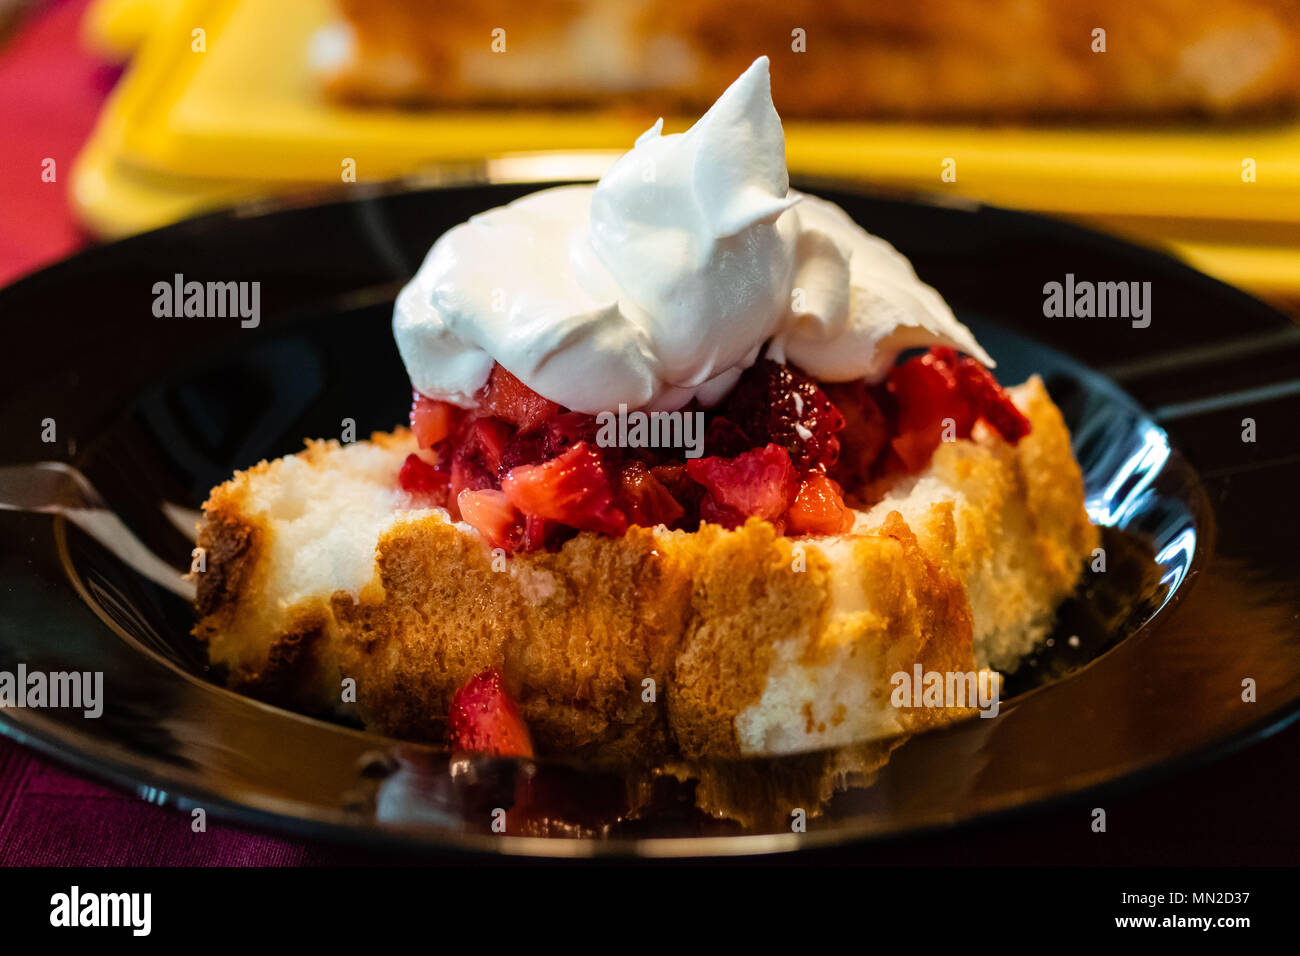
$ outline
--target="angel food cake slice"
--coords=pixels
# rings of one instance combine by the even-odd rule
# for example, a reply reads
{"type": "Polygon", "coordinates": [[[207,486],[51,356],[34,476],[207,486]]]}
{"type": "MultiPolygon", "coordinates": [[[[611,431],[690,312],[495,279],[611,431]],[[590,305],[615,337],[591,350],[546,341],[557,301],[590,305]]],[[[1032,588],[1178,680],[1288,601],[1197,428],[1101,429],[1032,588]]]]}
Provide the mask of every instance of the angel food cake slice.
{"type": "Polygon", "coordinates": [[[698,759],[789,753],[893,736],[973,712],[897,698],[895,675],[1007,671],[1043,638],[1096,543],[1064,422],[1037,377],[1004,392],[987,368],[993,361],[900,255],[829,203],[789,191],[780,123],[771,104],[765,60],[758,60],[686,134],[649,130],[597,186],[546,190],[472,219],[442,236],[395,306],[394,331],[415,391],[410,427],[348,445],[311,441],[304,452],[253,467],[212,491],[199,533],[208,568],[198,577],[198,634],[233,687],[306,711],[352,710],[369,727],[391,734],[498,752],[567,754],[599,761],[698,759]]]}

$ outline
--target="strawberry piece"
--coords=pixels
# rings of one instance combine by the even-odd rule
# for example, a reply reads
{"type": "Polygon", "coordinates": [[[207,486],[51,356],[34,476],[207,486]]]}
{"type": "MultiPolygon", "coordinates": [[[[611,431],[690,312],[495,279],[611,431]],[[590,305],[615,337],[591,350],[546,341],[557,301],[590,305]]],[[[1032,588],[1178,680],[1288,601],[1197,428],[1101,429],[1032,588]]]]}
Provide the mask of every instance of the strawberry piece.
{"type": "Polygon", "coordinates": [[[496,417],[516,426],[522,431],[530,431],[558,415],[562,406],[539,395],[501,365],[495,364],[488,380],[478,397],[481,410],[484,414],[496,417]]]}
{"type": "Polygon", "coordinates": [[[454,520],[461,520],[458,504],[460,495],[464,492],[494,488],[496,482],[493,475],[479,460],[463,453],[459,448],[453,456],[450,469],[450,482],[448,492],[448,510],[454,520]]]}
{"type": "Polygon", "coordinates": [[[618,502],[631,524],[652,527],[662,524],[670,527],[684,515],[684,509],[666,488],[641,461],[633,460],[625,463],[619,471],[618,502]]]}
{"type": "Polygon", "coordinates": [[[562,539],[564,530],[556,522],[533,515],[524,515],[523,520],[523,530],[518,550],[523,551],[531,551],[541,549],[559,543],[558,539],[562,539]]]}
{"type": "Polygon", "coordinates": [[[1030,433],[1031,425],[1029,421],[1014,404],[1009,396],[987,369],[973,358],[964,355],[956,362],[956,373],[958,380],[979,414],[1009,443],[1014,444],[1030,433]]]}
{"type": "Polygon", "coordinates": [[[976,412],[956,374],[954,350],[938,348],[897,366],[891,371],[889,386],[898,404],[898,423],[900,431],[921,431],[946,418],[953,418],[957,437],[967,437],[976,418],[976,412]]]}
{"type": "Polygon", "coordinates": [[[597,435],[599,430],[594,416],[576,412],[567,412],[556,415],[546,423],[544,444],[546,457],[551,459],[582,441],[596,448],[597,435]]]}
{"type": "Polygon", "coordinates": [[[399,472],[398,480],[401,488],[411,494],[429,496],[439,505],[445,505],[450,480],[448,474],[423,460],[418,454],[412,453],[407,456],[399,472]]]}
{"type": "Polygon", "coordinates": [[[944,436],[945,428],[951,428],[955,438],[967,438],[976,418],[975,409],[957,377],[953,363],[948,359],[955,356],[951,349],[934,349],[897,366],[890,373],[888,386],[897,403],[897,435],[890,444],[908,470],[916,471],[925,467],[944,436]]]}
{"type": "Polygon", "coordinates": [[[536,464],[553,457],[548,448],[548,436],[545,428],[527,433],[517,433],[509,440],[502,453],[500,469],[502,473],[507,473],[518,466],[536,464]]]}
{"type": "Polygon", "coordinates": [[[627,517],[614,504],[613,494],[599,454],[587,442],[580,442],[561,455],[541,464],[514,467],[502,480],[501,486],[510,502],[526,514],[555,521],[574,528],[618,535],[627,529],[627,517]]]}
{"type": "Polygon", "coordinates": [[[743,513],[720,503],[710,494],[706,493],[700,500],[698,511],[700,521],[719,525],[728,529],[735,529],[744,524],[746,517],[743,513]]]}
{"type": "MultiPolygon", "coordinates": [[[[505,473],[521,465],[537,464],[551,459],[583,440],[595,446],[598,429],[593,416],[571,412],[560,414],[546,421],[543,426],[528,432],[517,432],[508,442],[502,455],[501,472],[505,473]]],[[[608,456],[617,449],[601,449],[602,459],[608,456]]]]}
{"type": "Polygon", "coordinates": [[[712,418],[706,429],[704,439],[704,451],[706,455],[727,458],[734,457],[754,447],[755,443],[739,426],[726,417],[719,415],[712,418]]]}
{"type": "Polygon", "coordinates": [[[450,457],[450,481],[448,509],[453,518],[460,519],[457,504],[462,491],[500,487],[498,477],[501,470],[504,452],[511,436],[511,426],[496,418],[467,418],[462,424],[453,440],[454,449],[450,457]]]}
{"type": "Polygon", "coordinates": [[[512,434],[512,428],[505,422],[495,418],[477,418],[471,422],[465,433],[460,436],[458,447],[477,457],[494,476],[500,472],[504,453],[512,434]]]}
{"type": "Polygon", "coordinates": [[[839,458],[829,473],[841,486],[860,487],[870,480],[881,453],[889,444],[891,429],[888,419],[864,382],[858,381],[824,385],[828,397],[840,410],[845,420],[845,426],[840,435],[841,451],[839,458]]]}
{"type": "Polygon", "coordinates": [[[751,447],[774,442],[785,449],[799,471],[824,470],[834,464],[839,454],[840,441],[836,434],[845,426],[843,416],[815,381],[791,367],[765,359],[761,359],[746,371],[723,405],[721,414],[737,425],[749,437],[751,447]]]}
{"type": "Polygon", "coordinates": [[[727,525],[732,527],[735,516],[755,516],[770,520],[779,518],[793,502],[797,491],[798,479],[789,454],[780,445],[770,443],[727,460],[714,456],[688,460],[686,466],[688,475],[707,489],[709,494],[701,504],[701,516],[727,525]]]}
{"type": "Polygon", "coordinates": [[[449,403],[429,398],[414,390],[410,419],[411,429],[417,440],[418,446],[423,449],[430,448],[449,436],[455,428],[463,411],[457,407],[449,403]]]}
{"type": "Polygon", "coordinates": [[[462,490],[456,498],[461,518],[479,531],[492,548],[503,548],[509,552],[515,551],[520,541],[522,516],[508,501],[502,491],[494,489],[462,490]]]}
{"type": "Polygon", "coordinates": [[[988,370],[970,357],[959,357],[953,348],[937,347],[898,366],[890,373],[889,388],[896,400],[898,409],[898,434],[890,444],[908,470],[918,470],[926,465],[943,436],[946,419],[953,419],[955,438],[967,438],[975,421],[982,417],[1008,442],[1015,443],[1029,433],[1031,425],[988,370]]]}
{"type": "Polygon", "coordinates": [[[679,520],[680,527],[692,530],[698,525],[700,501],[705,495],[705,489],[688,475],[685,462],[678,462],[654,465],[649,468],[651,474],[668,492],[685,512],[679,520]]]}
{"type": "Polygon", "coordinates": [[[788,533],[826,535],[843,533],[852,529],[855,519],[852,511],[844,505],[840,488],[835,482],[821,474],[812,474],[801,484],[794,503],[786,514],[788,533]]]}
{"type": "Polygon", "coordinates": [[[449,745],[453,751],[490,754],[495,756],[533,758],[534,752],[530,735],[516,704],[506,691],[500,672],[493,668],[479,673],[458,690],[453,697],[449,715],[449,745]]]}

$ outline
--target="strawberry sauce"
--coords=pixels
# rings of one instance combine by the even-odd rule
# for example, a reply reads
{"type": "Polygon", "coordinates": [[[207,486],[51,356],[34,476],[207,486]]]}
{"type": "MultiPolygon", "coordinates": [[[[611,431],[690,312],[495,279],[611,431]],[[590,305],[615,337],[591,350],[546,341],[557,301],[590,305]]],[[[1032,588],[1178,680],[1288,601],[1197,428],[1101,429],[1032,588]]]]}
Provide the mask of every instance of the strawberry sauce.
{"type": "Polygon", "coordinates": [[[447,508],[451,515],[476,527],[492,545],[513,552],[553,548],[584,529],[617,536],[631,524],[696,530],[702,520],[736,528],[751,516],[767,520],[788,535],[842,533],[852,527],[853,513],[844,503],[845,489],[859,491],[880,475],[921,471],[942,441],[968,437],[980,419],[1012,445],[1029,433],[1030,424],[983,365],[948,348],[933,348],[896,366],[880,386],[859,382],[821,384],[792,367],[762,358],[745,372],[725,400],[708,410],[702,458],[687,458],[683,449],[602,447],[594,416],[569,411],[535,393],[500,365],[495,366],[472,411],[414,394],[410,425],[422,452],[408,456],[397,482],[418,501],[447,508]]]}

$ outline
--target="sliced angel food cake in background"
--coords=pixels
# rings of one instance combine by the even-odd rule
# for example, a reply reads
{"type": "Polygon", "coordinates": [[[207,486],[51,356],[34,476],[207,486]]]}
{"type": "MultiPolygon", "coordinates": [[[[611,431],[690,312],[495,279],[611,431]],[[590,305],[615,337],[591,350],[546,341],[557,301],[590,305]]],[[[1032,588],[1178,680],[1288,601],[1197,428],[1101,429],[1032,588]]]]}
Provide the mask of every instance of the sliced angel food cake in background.
{"type": "Polygon", "coordinates": [[[306,451],[242,471],[210,494],[199,533],[208,568],[198,576],[198,634],[232,687],[306,711],[352,710],[368,727],[397,736],[447,742],[458,749],[572,755],[599,761],[690,760],[790,753],[894,736],[974,713],[968,706],[897,704],[896,674],[1008,671],[1050,631],[1058,603],[1072,592],[1098,536],[1084,512],[1082,480],[1062,417],[1037,377],[1004,391],[988,369],[994,362],[904,258],[830,203],[788,189],[782,132],[760,58],[687,133],[664,135],[657,123],[597,185],[547,189],[472,218],[441,237],[395,305],[394,332],[415,393],[410,426],[357,443],[309,442],[306,451]],[[341,684],[355,681],[356,703],[342,704],[341,684]]]}

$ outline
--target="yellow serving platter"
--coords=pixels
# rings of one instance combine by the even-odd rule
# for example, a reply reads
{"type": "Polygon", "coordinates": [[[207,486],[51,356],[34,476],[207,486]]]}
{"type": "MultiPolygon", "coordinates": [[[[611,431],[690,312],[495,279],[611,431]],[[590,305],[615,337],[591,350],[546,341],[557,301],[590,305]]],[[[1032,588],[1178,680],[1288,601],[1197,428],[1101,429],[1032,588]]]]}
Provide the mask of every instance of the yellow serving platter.
{"type": "MultiPolygon", "coordinates": [[[[623,112],[429,111],[345,107],[329,102],[317,91],[307,62],[311,36],[332,17],[328,0],[97,0],[85,22],[90,41],[121,56],[134,49],[131,66],[115,91],[75,172],[73,201],[91,227],[107,235],[136,231],[229,201],[309,184],[340,183],[346,163],[361,181],[388,179],[435,167],[521,152],[626,148],[656,117],[623,112]],[[194,52],[194,30],[203,30],[204,52],[194,52]]],[[[792,173],[854,179],[887,186],[948,192],[988,202],[1098,221],[1138,237],[1165,243],[1210,271],[1270,295],[1300,294],[1300,122],[1228,127],[1006,127],[982,125],[793,121],[786,124],[788,158],[792,173]],[[942,179],[946,161],[956,181],[942,179]]]]}

